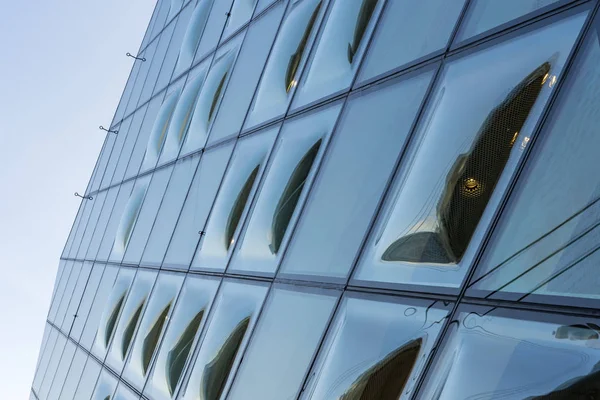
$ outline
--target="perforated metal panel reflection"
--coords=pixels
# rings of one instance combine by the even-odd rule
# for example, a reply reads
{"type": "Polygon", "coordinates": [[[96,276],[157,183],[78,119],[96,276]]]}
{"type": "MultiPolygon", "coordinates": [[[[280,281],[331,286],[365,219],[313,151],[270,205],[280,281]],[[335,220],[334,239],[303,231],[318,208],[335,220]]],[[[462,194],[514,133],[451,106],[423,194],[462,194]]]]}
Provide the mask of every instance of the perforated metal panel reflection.
{"type": "Polygon", "coordinates": [[[468,152],[459,155],[446,178],[445,189],[437,206],[437,212],[440,223],[435,232],[420,232],[403,236],[392,243],[381,256],[384,261],[398,261],[440,263],[456,263],[461,259],[490,198],[496,184],[507,162],[516,139],[540,93],[550,70],[550,63],[546,62],[537,68],[519,83],[507,96],[503,102],[491,111],[479,130],[476,141],[468,152]]]}

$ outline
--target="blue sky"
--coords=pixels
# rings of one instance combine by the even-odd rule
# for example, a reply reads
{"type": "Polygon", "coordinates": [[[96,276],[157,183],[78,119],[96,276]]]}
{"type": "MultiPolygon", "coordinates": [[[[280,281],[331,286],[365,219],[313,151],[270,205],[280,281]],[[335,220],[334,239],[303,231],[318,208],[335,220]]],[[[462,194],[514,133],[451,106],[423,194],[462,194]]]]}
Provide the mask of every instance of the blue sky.
{"type": "Polygon", "coordinates": [[[155,4],[155,0],[50,0],[15,1],[1,0],[2,20],[0,28],[0,157],[2,164],[0,171],[0,299],[4,305],[0,309],[0,385],[5,399],[28,399],[60,254],[78,208],[79,200],[72,193],[85,190],[105,134],[98,130],[98,125],[109,125],[134,60],[125,56],[126,52],[137,52],[155,4]]]}

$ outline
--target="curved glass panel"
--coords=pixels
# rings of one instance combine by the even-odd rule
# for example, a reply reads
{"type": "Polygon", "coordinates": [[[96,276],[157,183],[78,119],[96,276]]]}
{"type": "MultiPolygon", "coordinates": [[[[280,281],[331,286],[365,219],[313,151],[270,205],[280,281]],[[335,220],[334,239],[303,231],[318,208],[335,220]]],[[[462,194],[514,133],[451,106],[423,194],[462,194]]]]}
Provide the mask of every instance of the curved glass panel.
{"type": "Polygon", "coordinates": [[[564,296],[599,299],[596,269],[598,262],[598,215],[599,179],[593,168],[597,158],[596,149],[600,139],[596,133],[597,117],[600,106],[596,94],[600,87],[600,75],[595,67],[600,60],[600,47],[597,35],[591,35],[578,64],[571,70],[572,78],[561,90],[561,96],[534,148],[488,245],[470,286],[478,290],[489,292],[489,298],[509,296],[519,300],[532,301],[531,295],[561,296],[556,300],[562,305],[564,296]]]}
{"type": "Polygon", "coordinates": [[[195,155],[195,156],[179,159],[174,166],[173,172],[159,208],[157,212],[151,232],[148,234],[143,253],[141,257],[140,265],[151,266],[160,266],[170,239],[176,224],[196,171],[202,155],[195,155]]]}
{"type": "Polygon", "coordinates": [[[177,75],[185,70],[192,64],[196,50],[201,38],[214,0],[199,0],[191,17],[188,27],[184,36],[175,71],[175,75],[177,75]]]}
{"type": "Polygon", "coordinates": [[[167,233],[173,235],[170,242],[164,240],[164,249],[166,253],[163,264],[172,268],[183,269],[187,270],[190,265],[200,237],[199,232],[205,228],[207,219],[235,144],[231,142],[206,151],[202,155],[198,169],[186,198],[174,232],[167,233]]]}
{"type": "Polygon", "coordinates": [[[198,250],[192,265],[192,269],[224,270],[234,246],[230,246],[235,241],[248,208],[265,165],[270,153],[272,145],[279,130],[279,125],[268,129],[263,132],[239,139],[214,205],[198,250]],[[259,172],[252,180],[251,194],[245,195],[244,188],[248,186],[249,179],[257,168],[259,172]],[[233,231],[233,235],[229,238],[233,231]]]}
{"type": "Polygon", "coordinates": [[[216,48],[219,43],[227,21],[229,17],[227,15],[230,11],[234,0],[215,0],[209,16],[204,32],[197,49],[194,61],[197,62],[208,56],[216,48]]]}
{"type": "Polygon", "coordinates": [[[147,306],[147,300],[149,296],[156,279],[157,272],[148,270],[137,270],[136,276],[134,280],[124,305],[119,320],[115,329],[112,342],[108,353],[105,362],[111,369],[120,373],[122,370],[128,355],[131,352],[144,310],[147,306]]]}
{"type": "Polygon", "coordinates": [[[238,135],[245,119],[262,72],[277,32],[287,4],[280,2],[270,10],[252,22],[248,29],[235,66],[232,72],[230,81],[224,94],[220,109],[215,118],[208,143],[215,143],[225,138],[238,135]]]}
{"type": "Polygon", "coordinates": [[[293,109],[308,104],[325,96],[333,94],[348,88],[352,82],[361,60],[364,49],[373,29],[374,22],[379,14],[383,1],[373,0],[336,0],[324,24],[323,30],[315,45],[316,49],[307,65],[307,70],[293,102],[293,109]]]}
{"type": "Polygon", "coordinates": [[[110,259],[121,261],[129,242],[135,224],[142,206],[143,201],[150,182],[150,176],[141,178],[136,182],[135,186],[123,211],[116,233],[110,259]]]}
{"type": "Polygon", "coordinates": [[[475,247],[468,247],[485,212],[494,212],[488,204],[497,204],[501,196],[493,194],[498,185],[503,191],[512,171],[524,149],[553,88],[552,77],[560,73],[586,16],[583,13],[451,62],[444,69],[408,153],[405,157],[386,204],[361,260],[355,278],[361,280],[383,280],[395,282],[458,287],[466,270],[460,267],[473,255],[475,247]],[[516,52],[523,55],[506,64],[516,52]],[[537,46],[540,40],[547,44],[537,46]],[[493,80],[483,78],[493,75],[493,80]],[[502,174],[507,167],[509,174],[502,174]]]}
{"type": "Polygon", "coordinates": [[[347,293],[337,313],[329,334],[313,369],[314,376],[301,399],[328,399],[359,400],[376,399],[384,400],[407,399],[411,396],[416,377],[424,367],[433,346],[447,316],[449,307],[436,302],[415,302],[407,299],[403,305],[398,298],[382,296],[365,296],[347,293]]]}
{"type": "Polygon", "coordinates": [[[207,330],[202,340],[192,373],[183,394],[183,399],[188,400],[196,399],[217,400],[226,392],[230,381],[230,377],[236,366],[246,345],[248,334],[252,329],[267,292],[268,286],[263,284],[245,284],[235,281],[223,281],[207,326],[207,330]]]}
{"type": "Polygon", "coordinates": [[[104,342],[106,347],[108,347],[111,338],[119,315],[123,305],[125,299],[126,293],[123,293],[118,300],[113,309],[109,317],[106,325],[106,329],[104,337],[104,342]]]}
{"type": "Polygon", "coordinates": [[[135,309],[134,314],[130,317],[124,330],[121,345],[121,356],[124,360],[131,345],[132,339],[143,309],[146,302],[146,298],[144,298],[135,309]]]}
{"type": "Polygon", "coordinates": [[[553,399],[579,399],[594,398],[598,393],[598,381],[600,373],[600,345],[598,321],[585,319],[528,312],[520,312],[480,307],[464,307],[445,340],[419,394],[419,398],[454,399],[458,390],[466,398],[553,399]]]}
{"type": "Polygon", "coordinates": [[[144,389],[144,395],[155,400],[169,400],[175,397],[185,375],[186,368],[189,363],[204,325],[218,287],[219,279],[206,277],[188,276],[184,284],[174,309],[169,319],[169,325],[165,333],[147,384],[144,389]]]}
{"type": "Polygon", "coordinates": [[[283,114],[286,109],[294,89],[297,85],[300,78],[301,69],[316,33],[320,16],[320,12],[323,7],[324,0],[297,0],[290,5],[270,54],[252,106],[245,125],[248,128],[283,114]]]}
{"type": "Polygon", "coordinates": [[[348,100],[340,118],[340,122],[332,138],[328,154],[323,160],[320,170],[294,232],[293,237],[283,259],[280,271],[287,274],[302,274],[346,278],[392,172],[394,164],[402,151],[416,115],[433,75],[432,69],[427,69],[418,75],[382,83],[348,100]]]}
{"type": "Polygon", "coordinates": [[[358,82],[360,83],[430,55],[440,52],[445,49],[459,17],[464,7],[465,0],[448,1],[444,0],[421,0],[419,1],[388,1],[384,12],[377,25],[372,41],[366,54],[359,73],[358,82]]]}
{"type": "Polygon", "coordinates": [[[502,2],[495,2],[476,0],[470,4],[456,37],[455,42],[459,42],[480,34],[486,31],[509,22],[530,13],[553,4],[559,3],[559,0],[506,0],[502,2]]]}
{"type": "Polygon", "coordinates": [[[103,329],[100,323],[103,314],[106,310],[107,301],[113,289],[115,280],[119,272],[119,268],[111,265],[104,266],[97,263],[94,267],[78,312],[80,316],[76,320],[71,332],[71,337],[77,340],[83,348],[93,351],[94,341],[98,334],[99,328],[103,329]],[[97,273],[98,269],[101,272],[97,273]]]}
{"type": "Polygon", "coordinates": [[[230,270],[240,270],[273,273],[277,266],[280,250],[293,225],[297,211],[307,195],[305,188],[310,185],[314,176],[326,143],[338,117],[342,104],[338,102],[333,105],[317,110],[297,119],[286,121],[275,148],[273,156],[267,168],[265,178],[258,192],[258,197],[250,212],[247,225],[240,236],[238,248],[234,254],[230,270]]]}
{"type": "Polygon", "coordinates": [[[91,398],[93,400],[102,400],[111,399],[112,396],[118,384],[118,380],[110,373],[107,370],[103,369],[99,377],[95,386],[94,392],[91,398]]]}
{"type": "Polygon", "coordinates": [[[172,306],[176,299],[179,292],[185,276],[181,274],[176,274],[168,272],[161,272],[157,279],[139,325],[138,332],[132,345],[131,354],[125,366],[122,376],[135,388],[141,391],[144,387],[147,378],[152,364],[165,331],[167,322],[170,318],[172,306]]]}
{"type": "Polygon", "coordinates": [[[302,381],[309,367],[338,298],[339,292],[329,291],[314,291],[290,286],[278,285],[271,292],[267,300],[256,328],[227,397],[232,400],[252,399],[275,400],[296,398],[301,389],[302,381]]]}
{"type": "Polygon", "coordinates": [[[223,34],[222,39],[228,38],[231,34],[235,32],[243,25],[249,21],[257,4],[258,0],[234,0],[234,2],[231,10],[231,14],[227,21],[223,34]]]}
{"type": "Polygon", "coordinates": [[[237,195],[227,220],[225,235],[225,245],[228,250],[233,242],[233,238],[238,226],[242,214],[246,207],[247,202],[254,185],[257,176],[260,169],[260,163],[252,171],[237,195]]]}
{"type": "Polygon", "coordinates": [[[190,80],[186,85],[173,112],[173,116],[168,131],[163,151],[160,156],[159,164],[169,161],[177,157],[178,153],[187,133],[191,121],[198,96],[206,77],[206,64],[199,66],[199,70],[195,76],[190,78],[190,80]]]}
{"type": "Polygon", "coordinates": [[[170,122],[182,90],[179,89],[171,93],[164,101],[158,113],[151,132],[145,154],[141,169],[143,171],[155,166],[157,162],[165,141],[170,122]]]}
{"type": "Polygon", "coordinates": [[[171,308],[171,302],[169,302],[166,307],[162,310],[152,325],[149,331],[146,335],[143,341],[142,348],[142,365],[143,373],[146,374],[149,368],[150,362],[158,344],[159,339],[169,312],[171,308]]]}
{"type": "MultiPolygon", "coordinates": [[[[110,256],[110,252],[114,246],[115,238],[119,230],[119,226],[124,215],[123,211],[125,210],[131,196],[135,181],[129,181],[116,188],[118,192],[117,196],[111,209],[106,211],[109,215],[106,223],[106,227],[100,235],[101,237],[99,245],[95,256],[86,257],[92,259],[96,258],[96,261],[107,261],[110,256]]],[[[145,179],[140,179],[140,183],[145,179]]],[[[119,250],[123,252],[124,248],[119,250]]]]}
{"type": "Polygon", "coordinates": [[[211,124],[215,117],[215,113],[222,98],[223,90],[230,75],[239,47],[236,42],[215,59],[200,93],[198,97],[185,141],[183,147],[182,153],[185,154],[203,148],[206,142],[211,124]]]}
{"type": "Polygon", "coordinates": [[[163,200],[169,184],[173,176],[174,165],[171,165],[157,170],[152,174],[150,183],[146,192],[142,206],[137,215],[135,225],[129,239],[126,250],[121,262],[124,264],[139,265],[141,257],[157,215],[160,206],[163,200]]]}
{"type": "Polygon", "coordinates": [[[182,376],[183,371],[193,345],[195,339],[199,331],[200,326],[204,318],[205,309],[203,309],[195,315],[187,326],[174,346],[169,352],[167,358],[167,364],[166,371],[168,387],[171,396],[174,393],[182,376]]]}
{"type": "Polygon", "coordinates": [[[231,372],[235,358],[240,348],[248,327],[250,321],[250,317],[244,317],[233,330],[221,346],[212,360],[207,363],[202,374],[200,387],[201,398],[209,400],[217,400],[221,398],[228,377],[231,372]]]}

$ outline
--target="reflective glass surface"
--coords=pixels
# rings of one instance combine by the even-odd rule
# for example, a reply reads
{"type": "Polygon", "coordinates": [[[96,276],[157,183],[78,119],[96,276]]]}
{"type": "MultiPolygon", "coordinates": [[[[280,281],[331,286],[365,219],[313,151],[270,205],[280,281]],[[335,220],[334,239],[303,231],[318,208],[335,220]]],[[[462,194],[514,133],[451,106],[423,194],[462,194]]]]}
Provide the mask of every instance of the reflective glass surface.
{"type": "Polygon", "coordinates": [[[497,2],[485,0],[476,0],[471,2],[457,35],[456,40],[458,42],[478,35],[486,31],[533,12],[546,7],[567,2],[558,0],[505,0],[501,2],[497,2]]]}
{"type": "Polygon", "coordinates": [[[121,268],[112,287],[111,292],[107,299],[104,310],[101,315],[95,340],[93,350],[94,355],[103,360],[114,335],[116,327],[120,317],[136,272],[134,269],[121,268]]]}
{"type": "Polygon", "coordinates": [[[408,399],[414,388],[415,378],[422,370],[445,320],[449,309],[438,302],[415,302],[410,300],[404,301],[392,297],[370,296],[346,293],[332,325],[320,356],[314,366],[309,383],[301,398],[306,399],[377,399],[381,400],[408,399]]]}
{"type": "Polygon", "coordinates": [[[466,272],[462,261],[471,257],[467,250],[485,211],[494,212],[487,202],[496,203],[501,195],[492,196],[496,187],[504,188],[514,166],[524,150],[584,21],[587,13],[580,13],[560,21],[448,63],[442,72],[408,153],[402,161],[399,173],[361,259],[355,278],[359,280],[382,281],[451,287],[459,286],[466,272]]]}
{"type": "Polygon", "coordinates": [[[113,338],[105,362],[110,367],[116,371],[121,372],[125,362],[134,342],[139,324],[145,309],[157,276],[157,272],[146,270],[138,270],[133,284],[122,308],[121,315],[117,324],[114,330],[113,338]]]}
{"type": "Polygon", "coordinates": [[[301,385],[338,298],[339,292],[331,291],[301,290],[282,285],[275,288],[270,294],[254,333],[227,398],[232,399],[253,399],[274,400],[295,398],[300,391],[301,385]]]}
{"type": "Polygon", "coordinates": [[[171,121],[168,130],[163,150],[160,156],[159,164],[170,161],[178,156],[181,147],[188,131],[199,93],[204,83],[208,67],[208,63],[203,63],[191,72],[185,87],[175,107],[171,121]]]}
{"type": "Polygon", "coordinates": [[[198,399],[217,400],[226,393],[243,352],[267,292],[268,285],[256,282],[247,284],[232,280],[227,280],[222,283],[206,327],[206,332],[201,339],[199,350],[194,362],[193,368],[188,381],[182,392],[182,398],[186,400],[198,399]]]}
{"type": "Polygon", "coordinates": [[[163,334],[170,318],[175,302],[183,281],[185,275],[162,272],[159,276],[153,289],[139,325],[138,332],[132,344],[132,350],[123,372],[123,377],[141,392],[143,388],[156,352],[161,342],[163,334]]]}
{"type": "Polygon", "coordinates": [[[193,178],[200,160],[200,156],[186,158],[179,161],[175,164],[172,176],[163,198],[150,234],[147,240],[141,262],[142,265],[149,266],[159,266],[162,262],[168,242],[173,231],[185,200],[193,178]]]}
{"type": "Polygon", "coordinates": [[[342,102],[337,102],[332,105],[287,122],[283,126],[265,173],[265,177],[258,191],[257,199],[250,211],[247,224],[239,238],[232,262],[228,269],[261,272],[273,274],[277,267],[281,252],[294,225],[295,217],[302,206],[304,199],[319,165],[320,160],[342,107],[342,102]]]}
{"type": "MultiPolygon", "coordinates": [[[[115,129],[119,131],[116,135],[115,143],[101,181],[99,188],[106,188],[110,185],[120,160],[126,140],[129,135],[137,135],[137,131],[141,122],[139,117],[135,118],[135,123],[133,125],[135,114],[129,117],[115,129]]],[[[108,134],[114,134],[113,132],[108,134]]]]}
{"type": "Polygon", "coordinates": [[[338,0],[333,2],[331,9],[323,24],[323,29],[315,44],[315,49],[307,65],[305,74],[294,98],[292,109],[311,103],[320,98],[349,88],[358,69],[365,49],[384,1],[380,0],[338,0]]]}
{"type": "MultiPolygon", "coordinates": [[[[125,207],[123,209],[113,242],[112,249],[110,254],[109,261],[120,262],[127,248],[144,202],[145,197],[153,176],[147,175],[137,180],[125,207]]],[[[113,209],[113,214],[116,212],[113,209]]]]}
{"type": "Polygon", "coordinates": [[[168,400],[176,395],[178,389],[184,378],[185,370],[191,360],[197,342],[202,331],[220,281],[212,278],[188,276],[183,286],[175,307],[170,318],[168,327],[147,384],[144,389],[144,394],[150,398],[158,400],[168,400]]]}
{"type": "Polygon", "coordinates": [[[584,49],[581,57],[566,86],[561,92],[561,97],[534,148],[534,152],[519,179],[519,183],[506,208],[470,287],[488,292],[488,296],[493,298],[502,295],[516,296],[519,300],[529,300],[529,295],[569,296],[599,298],[600,294],[597,289],[598,280],[594,271],[598,258],[598,211],[599,179],[590,165],[594,165],[597,155],[595,148],[599,139],[596,133],[597,117],[600,106],[596,94],[600,87],[600,75],[595,67],[600,60],[600,47],[597,35],[592,35],[584,49]]]}
{"type": "Polygon", "coordinates": [[[170,235],[162,240],[160,246],[155,242],[156,251],[166,252],[164,264],[170,268],[188,269],[205,225],[233,149],[233,143],[229,143],[207,151],[202,155],[198,169],[190,188],[174,231],[161,230],[161,234],[170,235]]]}
{"type": "Polygon", "coordinates": [[[193,5],[189,4],[178,15],[175,23],[176,25],[170,42],[155,86],[154,93],[156,93],[168,85],[170,81],[175,79],[179,76],[174,74],[174,70],[177,62],[179,50],[186,32],[188,24],[194,10],[193,5]]]}
{"type": "Polygon", "coordinates": [[[100,214],[96,224],[94,230],[90,243],[85,254],[82,258],[87,259],[95,259],[100,247],[105,230],[109,221],[118,196],[120,192],[120,187],[113,187],[107,191],[104,203],[100,214]]]}
{"type": "MultiPolygon", "coordinates": [[[[117,234],[122,235],[121,219],[123,216],[125,210],[129,211],[134,204],[130,204],[130,198],[133,194],[134,185],[135,181],[130,181],[118,187],[120,188],[114,205],[110,211],[110,216],[103,234],[97,254],[95,255],[96,260],[107,261],[111,252],[111,250],[115,245],[115,239],[117,234]]],[[[136,186],[136,196],[141,196],[140,192],[145,184],[143,177],[136,186]]],[[[121,249],[123,242],[117,245],[121,249]]],[[[119,236],[119,240],[123,240],[123,236],[119,236]]]]}
{"type": "Polygon", "coordinates": [[[86,298],[90,297],[93,299],[87,317],[84,322],[85,324],[79,342],[83,347],[89,350],[91,349],[99,326],[99,321],[106,304],[106,302],[110,293],[119,270],[118,267],[107,265],[103,270],[102,277],[96,290],[90,287],[91,291],[85,294],[86,298]]]}
{"type": "Polygon", "coordinates": [[[415,75],[384,83],[350,98],[342,114],[338,128],[331,141],[329,154],[325,158],[319,175],[316,179],[283,261],[281,271],[286,274],[323,275],[343,278],[347,276],[357,254],[358,249],[392,172],[394,164],[403,148],[422,100],[433,76],[433,69],[427,69],[415,75]]]}
{"type": "Polygon", "coordinates": [[[223,32],[227,19],[227,13],[230,11],[233,0],[213,0],[212,7],[202,36],[195,54],[195,61],[201,60],[211,52],[218,44],[223,32]]]}
{"type": "Polygon", "coordinates": [[[253,21],[249,28],[228,85],[224,93],[222,102],[212,127],[208,143],[214,143],[227,137],[238,134],[241,129],[262,72],[285,10],[285,3],[281,2],[263,16],[253,21]]]}
{"type": "Polygon", "coordinates": [[[509,312],[505,310],[482,308],[464,309],[453,323],[451,332],[443,346],[435,367],[431,369],[424,387],[419,394],[420,398],[454,399],[457,392],[466,398],[542,399],[577,399],[594,398],[599,393],[597,384],[600,367],[600,343],[598,321],[580,318],[548,316],[542,314],[509,312]]]}
{"type": "Polygon", "coordinates": [[[453,30],[464,6],[465,0],[426,0],[414,1],[399,0],[395,1],[388,1],[380,21],[375,31],[371,45],[365,56],[359,75],[358,82],[360,83],[444,49],[447,45],[453,30]]]}
{"type": "Polygon", "coordinates": [[[80,380],[82,376],[88,355],[83,350],[77,349],[74,356],[69,368],[66,378],[59,395],[58,399],[63,400],[73,400],[80,380]]]}
{"type": "Polygon", "coordinates": [[[152,113],[156,113],[160,104],[155,101],[151,101],[150,103],[139,108],[132,117],[131,125],[124,138],[124,141],[115,170],[110,180],[110,184],[113,185],[121,182],[125,175],[137,138],[140,133],[142,126],[146,129],[152,128],[147,125],[152,123],[144,119],[148,110],[152,113]]]}
{"type": "Polygon", "coordinates": [[[105,268],[106,267],[102,264],[95,263],[93,266],[87,281],[85,283],[84,289],[79,303],[76,310],[76,317],[70,331],[70,337],[76,340],[79,340],[83,331],[84,327],[95,297],[96,293],[100,286],[105,268]]]}
{"type": "Polygon", "coordinates": [[[184,35],[181,46],[179,50],[179,55],[176,66],[175,71],[176,76],[191,66],[192,62],[206,25],[211,8],[215,0],[199,0],[196,3],[184,35]]]}
{"type": "Polygon", "coordinates": [[[243,39],[243,34],[236,37],[233,41],[220,49],[217,53],[198,97],[185,141],[183,145],[182,153],[185,154],[198,150],[204,147],[213,121],[216,115],[231,73],[241,42],[243,39]]]}
{"type": "Polygon", "coordinates": [[[326,6],[327,0],[291,0],[287,13],[283,20],[282,24],[272,49],[260,82],[251,108],[244,128],[249,128],[279,116],[285,113],[299,80],[303,68],[326,6]]]}
{"type": "Polygon", "coordinates": [[[225,176],[202,237],[192,265],[192,269],[224,270],[234,247],[236,240],[266,164],[276,136],[279,130],[279,125],[254,135],[239,140],[231,159],[225,176]]]}
{"type": "MultiPolygon", "coordinates": [[[[142,163],[145,157],[145,154],[149,144],[149,139],[151,134],[158,119],[158,115],[163,103],[166,93],[162,92],[151,99],[147,106],[148,107],[139,133],[135,139],[133,150],[129,150],[130,157],[125,171],[124,178],[125,179],[132,177],[138,174],[142,163]]],[[[160,134],[157,135],[160,139],[160,134]]],[[[173,92],[170,90],[169,94],[173,92]]]]}
{"type": "Polygon", "coordinates": [[[46,398],[48,400],[58,400],[59,396],[61,392],[69,371],[69,369],[77,348],[73,342],[68,341],[65,346],[64,351],[62,352],[60,360],[56,368],[56,371],[52,380],[50,388],[46,398]]]}
{"type": "Polygon", "coordinates": [[[73,398],[74,399],[90,399],[92,395],[101,370],[101,365],[96,362],[92,357],[88,357],[87,361],[77,386],[77,389],[73,398]]]}
{"type": "Polygon", "coordinates": [[[243,25],[247,23],[250,19],[257,4],[258,0],[234,0],[230,13],[231,14],[227,20],[225,28],[223,32],[223,39],[228,38],[231,34],[235,32],[243,25]]]}
{"type": "MultiPolygon", "coordinates": [[[[57,371],[61,358],[65,349],[67,345],[67,340],[65,336],[60,333],[58,335],[50,357],[42,380],[38,390],[39,396],[44,399],[48,398],[47,397],[57,371]]],[[[68,343],[72,345],[71,341],[68,343]]]]}
{"type": "Polygon", "coordinates": [[[78,310],[80,306],[85,288],[88,282],[93,266],[93,262],[83,262],[80,267],[81,269],[77,279],[77,281],[73,289],[71,298],[66,309],[61,328],[64,332],[69,333],[76,320],[79,316],[78,310]]]}
{"type": "Polygon", "coordinates": [[[105,369],[103,369],[99,376],[98,380],[95,387],[91,400],[112,400],[112,396],[115,390],[118,383],[117,378],[105,369]]]}
{"type": "MultiPolygon", "coordinates": [[[[158,170],[154,173],[134,227],[123,258],[123,263],[133,264],[138,265],[152,229],[155,224],[156,216],[165,196],[165,192],[169,187],[170,180],[174,178],[178,180],[182,171],[185,173],[190,171],[180,170],[178,176],[173,177],[173,172],[174,166],[171,166],[158,170]]],[[[194,174],[192,169],[191,174],[194,174]]]]}
{"type": "Polygon", "coordinates": [[[164,144],[172,117],[181,94],[181,89],[176,89],[167,95],[159,110],[157,115],[149,137],[141,169],[142,172],[154,167],[157,163],[160,154],[164,144]]]}

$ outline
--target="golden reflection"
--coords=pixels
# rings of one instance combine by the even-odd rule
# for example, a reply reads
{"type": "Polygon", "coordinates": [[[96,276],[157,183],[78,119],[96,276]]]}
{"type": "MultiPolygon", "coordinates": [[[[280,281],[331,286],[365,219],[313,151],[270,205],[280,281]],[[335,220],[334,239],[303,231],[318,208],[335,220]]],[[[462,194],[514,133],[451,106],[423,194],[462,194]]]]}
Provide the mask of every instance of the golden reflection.
{"type": "Polygon", "coordinates": [[[348,389],[340,398],[340,400],[396,400],[400,397],[414,367],[422,345],[422,338],[418,338],[396,349],[357,378],[348,389]]]}
{"type": "MultiPolygon", "coordinates": [[[[550,64],[546,62],[537,68],[520,82],[497,107],[492,110],[480,128],[471,149],[467,152],[459,155],[446,177],[445,187],[436,208],[438,227],[433,231],[419,231],[401,237],[388,246],[382,256],[382,261],[396,261],[438,263],[446,264],[460,261],[490,198],[496,184],[501,175],[510,155],[516,136],[526,121],[542,89],[542,82],[550,70],[550,64]]],[[[530,138],[524,137],[522,146],[526,145],[530,138]]]]}

